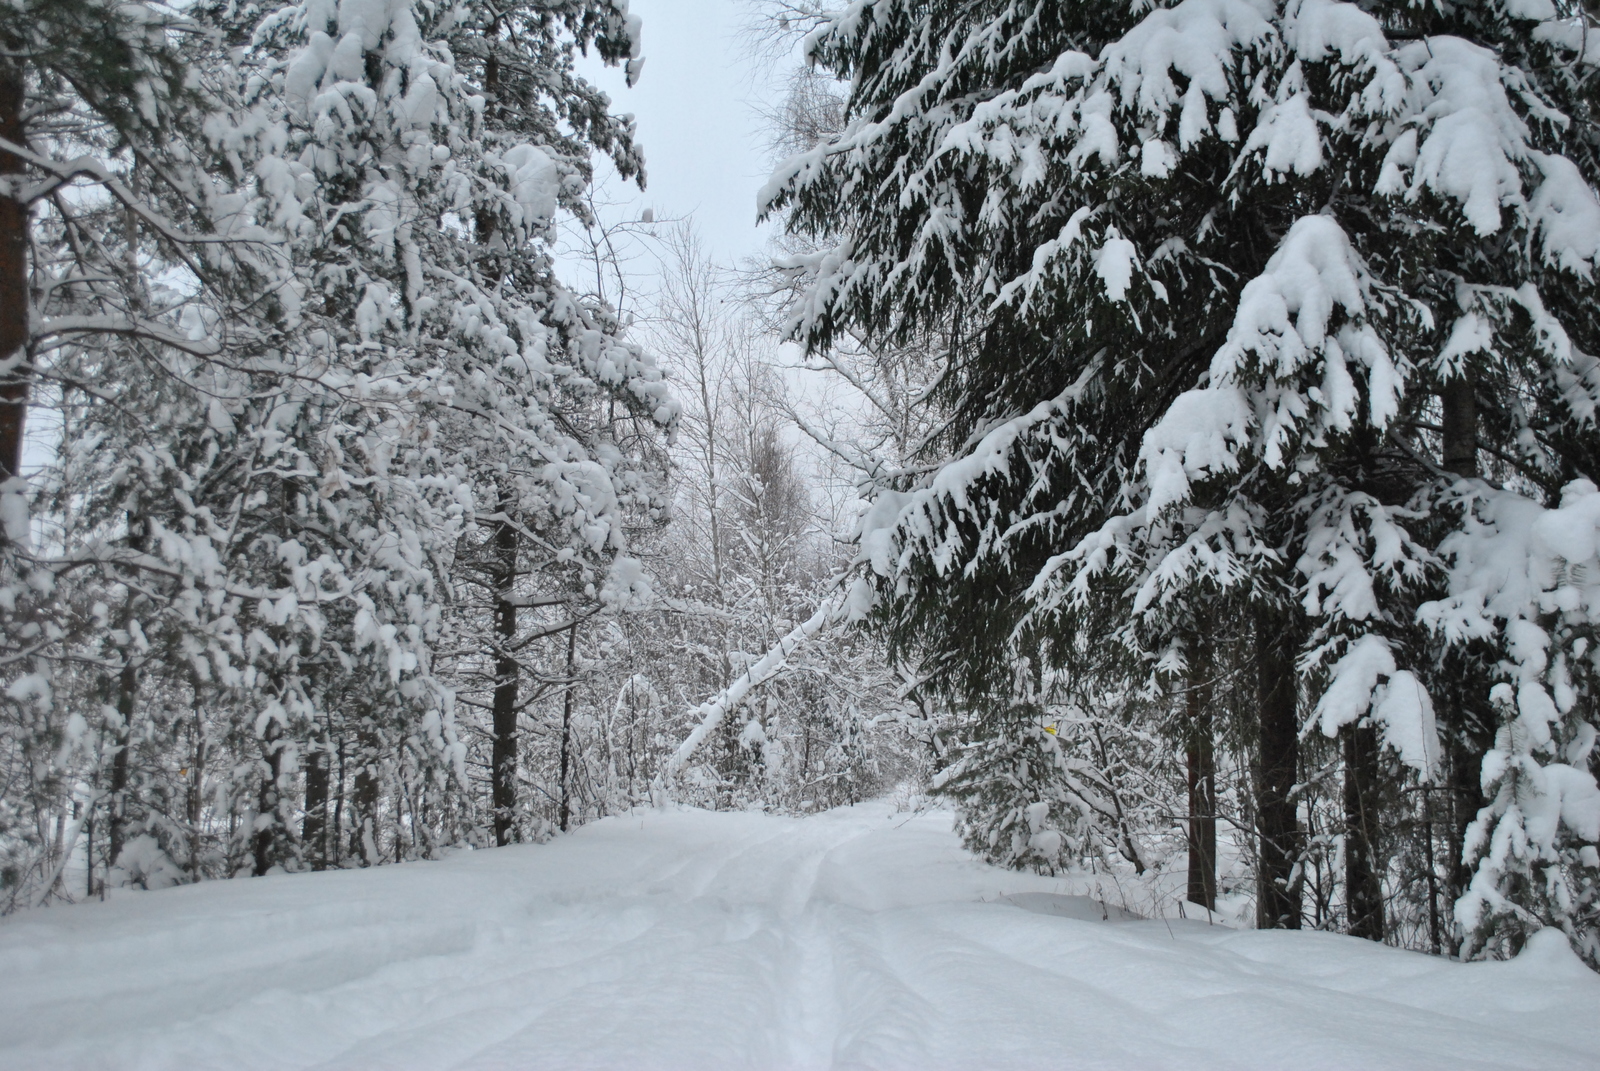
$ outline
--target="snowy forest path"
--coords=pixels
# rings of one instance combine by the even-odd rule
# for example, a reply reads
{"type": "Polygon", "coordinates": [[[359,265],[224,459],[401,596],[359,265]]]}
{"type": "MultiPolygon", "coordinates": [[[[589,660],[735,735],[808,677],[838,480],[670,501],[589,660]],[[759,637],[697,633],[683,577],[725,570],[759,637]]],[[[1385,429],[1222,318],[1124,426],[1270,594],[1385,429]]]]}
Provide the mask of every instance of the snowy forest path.
{"type": "Polygon", "coordinates": [[[803,819],[676,810],[610,818],[550,844],[461,854],[441,863],[219,882],[0,920],[0,1068],[626,1068],[633,1069],[990,1068],[1594,1068],[1600,1065],[1600,981],[1550,940],[1511,963],[1462,965],[1332,935],[1241,932],[1180,919],[1107,923],[1071,880],[994,870],[961,850],[946,813],[908,815],[877,802],[803,819]]]}

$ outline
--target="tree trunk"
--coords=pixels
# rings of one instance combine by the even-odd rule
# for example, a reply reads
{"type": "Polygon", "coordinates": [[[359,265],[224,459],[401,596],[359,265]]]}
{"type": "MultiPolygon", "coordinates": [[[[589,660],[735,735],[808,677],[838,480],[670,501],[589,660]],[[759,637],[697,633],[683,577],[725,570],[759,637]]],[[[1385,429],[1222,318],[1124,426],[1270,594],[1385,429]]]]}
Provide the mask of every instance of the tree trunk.
{"type": "Polygon", "coordinates": [[[132,724],[137,688],[137,672],[131,662],[126,662],[118,675],[115,709],[119,715],[120,723],[115,734],[116,751],[112,759],[108,816],[108,869],[115,866],[126,839],[127,809],[127,788],[129,777],[132,736],[132,724]]]}
{"type": "Polygon", "coordinates": [[[378,843],[378,806],[380,783],[378,764],[378,738],[369,712],[364,712],[359,721],[357,736],[357,770],[354,780],[353,802],[355,821],[353,850],[368,867],[380,863],[378,843]]]}
{"type": "Polygon", "coordinates": [[[185,813],[188,826],[189,842],[189,868],[191,881],[197,881],[201,878],[199,864],[201,849],[200,821],[202,816],[204,767],[206,760],[206,745],[203,714],[199,700],[197,686],[193,721],[194,747],[186,789],[185,813]]]}
{"type": "Polygon", "coordinates": [[[1428,909],[1430,948],[1431,954],[1440,955],[1443,947],[1439,906],[1439,881],[1436,867],[1435,856],[1432,795],[1432,785],[1425,785],[1423,795],[1424,831],[1424,850],[1428,892],[1428,909]]]}
{"type": "Polygon", "coordinates": [[[279,860],[279,839],[283,828],[279,807],[283,747],[281,728],[275,720],[268,725],[263,743],[267,774],[260,787],[253,839],[253,876],[264,876],[279,860]]]}
{"type": "Polygon", "coordinates": [[[1466,861],[1467,830],[1487,802],[1481,788],[1482,765],[1493,736],[1473,724],[1474,719],[1458,690],[1453,703],[1439,705],[1439,713],[1447,764],[1445,775],[1447,832],[1446,836],[1449,859],[1445,897],[1451,904],[1466,893],[1475,868],[1466,861]]]}
{"type": "MultiPolygon", "coordinates": [[[[92,898],[96,892],[94,877],[94,859],[93,850],[95,830],[94,818],[97,795],[94,791],[97,787],[97,778],[92,781],[90,798],[87,805],[88,811],[83,820],[83,833],[85,848],[86,871],[85,882],[86,897],[92,898]]],[[[75,801],[75,812],[79,806],[75,801]]]]}
{"type": "Polygon", "coordinates": [[[494,536],[495,570],[493,578],[497,594],[496,611],[496,675],[492,706],[493,739],[491,772],[494,831],[497,845],[505,846],[516,839],[515,819],[517,802],[518,747],[517,732],[520,669],[512,649],[517,630],[517,608],[513,600],[518,552],[519,536],[508,514],[511,505],[509,495],[501,493],[500,506],[504,519],[497,525],[494,536]]]}
{"type": "MultiPolygon", "coordinates": [[[[1447,896],[1452,902],[1465,893],[1473,872],[1465,858],[1466,831],[1484,804],[1480,783],[1482,765],[1486,752],[1483,727],[1474,726],[1460,678],[1445,681],[1448,700],[1439,704],[1438,713],[1447,759],[1448,843],[1450,854],[1450,871],[1447,877],[1447,896]]],[[[1469,370],[1441,385],[1439,393],[1442,413],[1442,467],[1461,478],[1478,477],[1477,442],[1476,382],[1469,370]]],[[[1445,672],[1449,675],[1449,659],[1445,660],[1445,672]]]]}
{"type": "Polygon", "coordinates": [[[1300,853],[1301,837],[1293,794],[1298,766],[1298,730],[1294,655],[1296,645],[1281,614],[1259,608],[1256,617],[1258,729],[1258,764],[1256,782],[1256,821],[1259,840],[1258,863],[1257,927],[1263,929],[1298,929],[1301,925],[1300,885],[1293,872],[1300,853]]]}
{"type": "Polygon", "coordinates": [[[333,804],[331,841],[334,857],[331,861],[336,865],[342,865],[346,855],[344,833],[344,808],[348,784],[347,769],[347,738],[345,733],[341,732],[337,736],[336,754],[338,775],[333,804]]]}
{"type": "Polygon", "coordinates": [[[567,683],[564,695],[560,761],[560,804],[559,827],[562,832],[568,831],[571,817],[571,800],[569,770],[571,746],[571,728],[574,688],[573,678],[575,667],[575,644],[578,625],[575,620],[569,631],[569,641],[566,664],[567,683]]]}
{"type": "Polygon", "coordinates": [[[1216,901],[1216,807],[1214,733],[1212,710],[1211,664],[1209,650],[1202,641],[1196,644],[1190,660],[1187,701],[1186,750],[1188,800],[1187,840],[1188,844],[1188,901],[1215,911],[1216,901]]]}
{"type": "Polygon", "coordinates": [[[394,785],[394,797],[393,801],[395,818],[394,835],[394,862],[398,864],[404,861],[404,823],[403,819],[407,811],[402,782],[398,777],[394,785]]]}
{"type": "MultiPolygon", "coordinates": [[[[123,651],[124,663],[119,673],[116,687],[115,708],[121,720],[116,733],[116,750],[112,764],[108,818],[108,868],[115,865],[126,840],[127,812],[127,789],[131,759],[132,727],[140,676],[134,662],[132,646],[123,651]]],[[[128,548],[141,553],[146,549],[148,528],[138,509],[129,509],[126,515],[128,548]]],[[[130,630],[137,618],[138,600],[131,588],[124,614],[124,626],[130,630]]]]}
{"type": "Polygon", "coordinates": [[[1476,384],[1471,374],[1464,374],[1446,382],[1439,388],[1442,411],[1442,467],[1459,477],[1470,478],[1478,476],[1477,455],[1477,421],[1475,395],[1476,384]]]}
{"type": "MultiPolygon", "coordinates": [[[[11,153],[0,150],[0,482],[20,475],[26,406],[31,371],[27,354],[29,295],[27,272],[28,207],[8,194],[3,182],[8,179],[19,182],[25,170],[22,159],[11,153]]],[[[0,138],[21,146],[27,138],[23,120],[25,93],[23,72],[16,62],[0,58],[0,138]]],[[[6,537],[0,528],[0,540],[6,537]]]]}
{"type": "Polygon", "coordinates": [[[1346,890],[1348,934],[1380,942],[1384,939],[1385,925],[1378,838],[1379,800],[1378,740],[1375,727],[1367,724],[1346,726],[1343,732],[1346,890]]]}
{"type": "Polygon", "coordinates": [[[305,774],[305,799],[302,838],[308,861],[314,870],[326,869],[328,861],[327,839],[330,778],[330,755],[326,740],[315,741],[308,756],[305,774]]]}

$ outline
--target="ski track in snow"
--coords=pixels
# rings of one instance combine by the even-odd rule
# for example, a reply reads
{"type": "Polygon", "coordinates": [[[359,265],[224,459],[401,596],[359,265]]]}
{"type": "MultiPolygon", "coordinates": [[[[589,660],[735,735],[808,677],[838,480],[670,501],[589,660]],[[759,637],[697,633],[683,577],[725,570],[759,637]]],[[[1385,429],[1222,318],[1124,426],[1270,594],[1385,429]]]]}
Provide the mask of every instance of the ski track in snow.
{"type": "Polygon", "coordinates": [[[1329,934],[1236,931],[1191,920],[1101,922],[1089,901],[1022,897],[1021,903],[1090,916],[1076,919],[995,900],[1000,894],[1061,892],[1069,881],[986,868],[961,850],[945,813],[909,816],[877,802],[805,819],[669,810],[608,819],[550,844],[460,854],[444,862],[205,884],[0,919],[0,1069],[448,1069],[890,1069],[1265,1068],[1600,1069],[1600,979],[1552,941],[1509,963],[1463,965],[1329,934]]]}

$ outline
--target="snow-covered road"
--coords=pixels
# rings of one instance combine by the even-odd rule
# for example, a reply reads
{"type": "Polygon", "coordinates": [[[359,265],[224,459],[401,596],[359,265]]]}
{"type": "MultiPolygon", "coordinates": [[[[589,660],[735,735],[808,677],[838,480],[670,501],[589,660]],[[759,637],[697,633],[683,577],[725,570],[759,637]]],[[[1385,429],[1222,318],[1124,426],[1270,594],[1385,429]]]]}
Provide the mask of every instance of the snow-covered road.
{"type": "Polygon", "coordinates": [[[1555,942],[1541,942],[1516,962],[1464,966],[1331,935],[1239,932],[1185,920],[1107,922],[1085,901],[1051,897],[1061,882],[982,867],[959,849],[946,814],[907,816],[880,802],[805,819],[682,811],[609,819],[547,845],[462,854],[446,862],[207,884],[0,919],[0,1068],[481,1068],[514,1069],[1089,1068],[1600,1069],[1600,981],[1555,942]]]}

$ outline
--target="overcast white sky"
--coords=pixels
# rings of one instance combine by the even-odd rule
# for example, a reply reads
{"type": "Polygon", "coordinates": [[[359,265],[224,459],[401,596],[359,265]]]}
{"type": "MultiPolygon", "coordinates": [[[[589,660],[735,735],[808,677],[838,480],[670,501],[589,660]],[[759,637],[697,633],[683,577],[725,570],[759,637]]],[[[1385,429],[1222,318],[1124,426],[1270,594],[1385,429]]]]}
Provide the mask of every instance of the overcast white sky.
{"type": "Polygon", "coordinates": [[[648,186],[644,195],[613,184],[612,196],[630,194],[638,208],[653,207],[658,217],[692,214],[713,257],[725,263],[759,251],[765,239],[755,223],[757,193],[766,180],[771,165],[755,104],[767,87],[761,66],[751,61],[739,33],[752,11],[746,0],[630,0],[630,10],[643,19],[643,75],[634,89],[626,88],[621,71],[585,63],[583,73],[612,96],[615,112],[635,114],[646,159],[648,186]]]}
{"type": "MultiPolygon", "coordinates": [[[[726,267],[764,252],[768,228],[756,226],[756,197],[777,161],[772,159],[758,106],[780,96],[772,82],[786,70],[754,59],[741,33],[756,10],[749,0],[630,0],[630,11],[642,17],[644,69],[636,88],[627,89],[621,72],[594,62],[581,67],[585,76],[612,96],[614,112],[634,114],[646,159],[649,186],[642,195],[613,181],[609,193],[632,193],[633,219],[643,207],[652,207],[658,217],[690,216],[712,258],[726,267]]],[[[771,354],[795,402],[837,411],[843,403],[834,398],[824,377],[795,370],[798,354],[785,346],[771,354]]],[[[822,475],[819,467],[815,488],[819,507],[832,523],[854,508],[855,490],[822,475]]],[[[803,436],[793,433],[794,445],[816,465],[822,459],[803,436]]],[[[631,266],[645,275],[654,269],[647,253],[631,266]]],[[[636,278],[633,285],[649,288],[647,280],[636,278]]]]}

